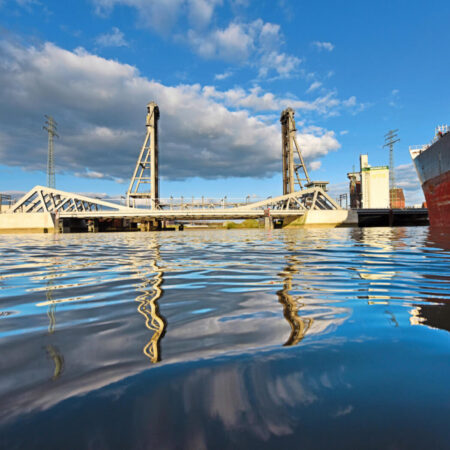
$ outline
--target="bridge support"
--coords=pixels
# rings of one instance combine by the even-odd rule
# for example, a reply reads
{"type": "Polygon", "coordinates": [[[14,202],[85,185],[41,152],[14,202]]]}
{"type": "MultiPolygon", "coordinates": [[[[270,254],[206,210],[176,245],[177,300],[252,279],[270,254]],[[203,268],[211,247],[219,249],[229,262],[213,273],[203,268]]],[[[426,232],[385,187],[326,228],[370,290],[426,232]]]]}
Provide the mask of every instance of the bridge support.
{"type": "Polygon", "coordinates": [[[150,205],[151,209],[157,209],[159,206],[159,183],[158,160],[159,155],[158,142],[158,132],[159,108],[155,102],[151,102],[147,104],[146,132],[146,136],[138,158],[136,166],[127,192],[127,206],[135,206],[136,199],[150,199],[150,205]],[[150,187],[150,191],[144,189],[146,185],[150,187]]]}
{"type": "Polygon", "coordinates": [[[280,119],[281,124],[282,144],[283,195],[294,193],[297,185],[299,190],[303,189],[303,187],[311,182],[307,171],[301,151],[296,139],[296,127],[294,117],[295,113],[293,109],[287,108],[282,113],[280,119]]]}

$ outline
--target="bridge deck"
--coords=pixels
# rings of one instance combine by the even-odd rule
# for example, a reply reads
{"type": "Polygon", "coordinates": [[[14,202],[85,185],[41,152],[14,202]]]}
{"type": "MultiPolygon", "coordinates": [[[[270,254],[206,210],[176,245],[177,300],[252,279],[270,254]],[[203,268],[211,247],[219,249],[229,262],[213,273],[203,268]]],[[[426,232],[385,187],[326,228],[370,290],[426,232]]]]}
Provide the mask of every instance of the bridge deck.
{"type": "MultiPolygon", "coordinates": [[[[264,210],[249,210],[225,209],[221,210],[217,209],[213,210],[190,209],[182,210],[145,210],[137,208],[133,210],[123,211],[96,211],[74,212],[61,212],[59,216],[62,219],[75,218],[84,219],[128,218],[143,218],[163,220],[227,220],[254,219],[263,218],[265,214],[264,210]]],[[[306,211],[302,210],[270,210],[270,216],[274,218],[292,217],[296,217],[304,215],[306,211]]]]}

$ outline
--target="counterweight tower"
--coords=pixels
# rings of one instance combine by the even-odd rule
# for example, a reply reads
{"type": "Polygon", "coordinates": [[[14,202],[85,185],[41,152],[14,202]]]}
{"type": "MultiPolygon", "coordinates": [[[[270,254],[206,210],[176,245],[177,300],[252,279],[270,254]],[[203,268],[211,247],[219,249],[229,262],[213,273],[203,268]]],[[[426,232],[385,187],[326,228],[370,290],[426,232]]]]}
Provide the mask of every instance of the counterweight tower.
{"type": "Polygon", "coordinates": [[[283,195],[290,194],[296,191],[296,185],[299,186],[297,190],[301,190],[307,185],[311,183],[304,161],[301,151],[296,139],[296,129],[294,115],[295,113],[293,109],[287,108],[282,113],[280,118],[282,137],[282,159],[283,181],[283,195]]]}
{"type": "Polygon", "coordinates": [[[146,129],[146,134],[129,187],[127,193],[127,206],[135,206],[135,199],[150,199],[150,203],[151,209],[157,209],[159,205],[159,186],[158,163],[158,132],[159,108],[156,103],[152,101],[147,106],[146,129]]]}
{"type": "Polygon", "coordinates": [[[52,116],[45,115],[46,119],[45,125],[42,128],[48,132],[48,150],[47,173],[47,186],[50,188],[55,188],[55,176],[54,153],[54,143],[53,141],[54,137],[59,137],[56,131],[57,124],[54,120],[52,116]]]}

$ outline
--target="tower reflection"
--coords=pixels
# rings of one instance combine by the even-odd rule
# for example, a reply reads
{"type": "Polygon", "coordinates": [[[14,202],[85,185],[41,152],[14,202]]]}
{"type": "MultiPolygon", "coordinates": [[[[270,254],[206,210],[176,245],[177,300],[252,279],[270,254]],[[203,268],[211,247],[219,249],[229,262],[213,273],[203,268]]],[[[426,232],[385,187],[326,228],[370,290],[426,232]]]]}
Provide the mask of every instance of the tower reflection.
{"type": "MultiPolygon", "coordinates": [[[[49,320],[48,333],[50,336],[54,334],[56,327],[56,302],[53,296],[53,292],[55,288],[54,280],[57,276],[57,269],[59,262],[57,258],[52,258],[50,262],[50,266],[48,270],[48,274],[43,278],[47,278],[46,287],[46,297],[48,306],[47,315],[49,320]]],[[[63,372],[65,367],[64,357],[57,346],[49,343],[45,348],[48,356],[51,358],[54,364],[54,370],[52,380],[58,379],[63,372]]]]}
{"type": "Polygon", "coordinates": [[[150,242],[150,248],[153,252],[153,258],[150,262],[151,273],[153,276],[149,278],[147,274],[140,271],[141,276],[143,281],[140,285],[138,291],[143,292],[135,299],[139,304],[137,311],[145,317],[145,326],[153,333],[150,339],[143,349],[143,353],[149,358],[152,363],[156,363],[161,361],[161,340],[164,336],[167,324],[166,320],[161,314],[159,310],[158,300],[162,297],[163,293],[161,286],[164,280],[163,278],[164,272],[158,265],[160,258],[159,245],[154,237],[150,242]]]}
{"type": "Polygon", "coordinates": [[[292,329],[289,337],[283,345],[286,346],[290,346],[298,344],[304,337],[313,322],[313,318],[306,318],[299,316],[299,310],[306,305],[300,302],[301,296],[299,295],[295,296],[291,295],[293,277],[299,273],[298,267],[299,262],[296,256],[292,255],[286,257],[287,261],[287,265],[283,272],[279,275],[283,277],[283,289],[277,292],[278,299],[283,307],[283,314],[292,329]]]}

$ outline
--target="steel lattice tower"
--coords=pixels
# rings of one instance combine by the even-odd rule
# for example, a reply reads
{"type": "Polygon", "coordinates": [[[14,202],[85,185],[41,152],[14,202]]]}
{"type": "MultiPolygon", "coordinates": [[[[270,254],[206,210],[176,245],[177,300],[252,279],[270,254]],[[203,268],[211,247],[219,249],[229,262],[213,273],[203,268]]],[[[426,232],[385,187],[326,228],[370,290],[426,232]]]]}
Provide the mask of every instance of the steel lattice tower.
{"type": "Polygon", "coordinates": [[[282,130],[282,147],[283,179],[283,194],[289,194],[296,191],[296,186],[297,184],[300,191],[304,188],[304,184],[309,185],[311,182],[304,161],[301,151],[296,139],[296,128],[293,109],[287,108],[282,113],[280,119],[282,130]],[[296,150],[297,158],[295,158],[295,152],[296,150]]]}
{"type": "Polygon", "coordinates": [[[131,206],[133,199],[133,207],[136,199],[150,198],[151,209],[157,209],[159,204],[159,186],[158,163],[158,122],[160,114],[159,108],[155,102],[150,102],[147,106],[146,129],[146,134],[127,193],[127,206],[131,206]],[[142,190],[146,185],[151,189],[143,191],[142,190]]]}
{"type": "Polygon", "coordinates": [[[385,143],[383,147],[389,147],[390,154],[389,171],[390,185],[390,189],[395,189],[395,180],[394,157],[394,144],[400,141],[397,137],[398,128],[394,130],[390,130],[385,136],[385,143]]]}
{"type": "Polygon", "coordinates": [[[54,120],[52,116],[45,115],[46,119],[45,125],[42,128],[48,132],[48,150],[47,173],[47,186],[51,188],[55,188],[55,176],[54,153],[54,145],[53,140],[54,136],[59,137],[56,131],[57,124],[54,120]]]}

